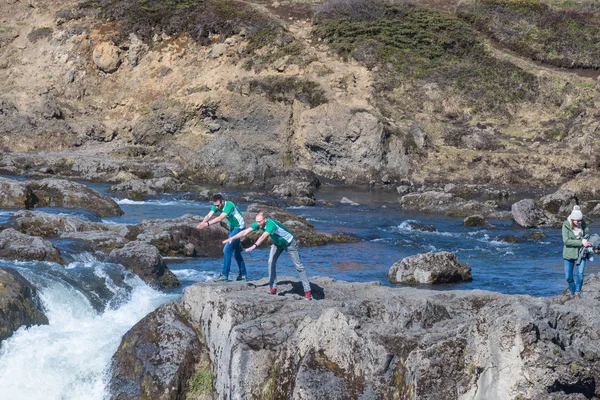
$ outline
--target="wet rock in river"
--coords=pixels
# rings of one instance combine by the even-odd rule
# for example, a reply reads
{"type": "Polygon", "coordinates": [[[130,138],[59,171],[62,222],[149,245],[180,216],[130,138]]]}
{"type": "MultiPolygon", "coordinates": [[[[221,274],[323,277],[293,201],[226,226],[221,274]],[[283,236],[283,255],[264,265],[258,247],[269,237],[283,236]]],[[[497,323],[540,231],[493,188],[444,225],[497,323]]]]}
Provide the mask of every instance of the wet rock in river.
{"type": "Polygon", "coordinates": [[[32,190],[22,181],[18,181],[11,179],[0,177],[0,208],[10,208],[29,209],[33,208],[36,202],[32,190]]]}
{"type": "Polygon", "coordinates": [[[141,279],[155,287],[166,288],[172,288],[180,286],[180,283],[176,276],[169,270],[164,261],[157,248],[147,243],[134,241],[128,243],[120,249],[116,249],[111,252],[109,258],[113,262],[121,264],[127,269],[138,275],[141,279]]]}
{"type": "Polygon", "coordinates": [[[425,253],[407,257],[396,263],[389,270],[388,275],[391,283],[416,284],[435,284],[466,281],[472,281],[471,268],[468,264],[462,264],[458,263],[456,256],[449,252],[439,252],[437,253],[425,253]]]}
{"type": "Polygon", "coordinates": [[[89,188],[81,184],[74,182],[65,180],[49,178],[38,181],[32,181],[27,184],[30,187],[37,199],[37,206],[42,207],[51,207],[78,208],[87,209],[95,212],[102,217],[120,216],[123,212],[117,203],[109,197],[96,192],[89,188]]]}
{"type": "Polygon", "coordinates": [[[27,261],[50,261],[60,263],[64,262],[61,257],[60,252],[53,244],[39,237],[31,236],[21,233],[14,229],[9,228],[0,232],[0,258],[12,260],[27,261]]]}
{"type": "Polygon", "coordinates": [[[20,274],[16,270],[8,268],[0,268],[0,341],[9,337],[19,328],[23,326],[29,327],[33,325],[41,325],[48,324],[48,320],[41,308],[41,304],[38,302],[36,289],[20,274]]]}

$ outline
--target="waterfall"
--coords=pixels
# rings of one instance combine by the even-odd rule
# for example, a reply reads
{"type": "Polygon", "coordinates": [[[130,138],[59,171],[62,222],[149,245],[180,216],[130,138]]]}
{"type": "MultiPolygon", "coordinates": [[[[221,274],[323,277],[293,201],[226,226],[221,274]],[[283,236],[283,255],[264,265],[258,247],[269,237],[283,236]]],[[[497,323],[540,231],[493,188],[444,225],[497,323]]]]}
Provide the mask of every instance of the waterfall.
{"type": "Polygon", "coordinates": [[[105,384],[112,356],[116,351],[124,334],[137,322],[160,305],[178,298],[177,294],[166,294],[153,289],[118,265],[98,261],[89,254],[80,254],[75,261],[65,267],[52,263],[2,263],[18,270],[23,276],[35,285],[49,321],[49,325],[20,328],[9,338],[0,343],[0,398],[14,400],[83,399],[105,399],[105,384]]]}

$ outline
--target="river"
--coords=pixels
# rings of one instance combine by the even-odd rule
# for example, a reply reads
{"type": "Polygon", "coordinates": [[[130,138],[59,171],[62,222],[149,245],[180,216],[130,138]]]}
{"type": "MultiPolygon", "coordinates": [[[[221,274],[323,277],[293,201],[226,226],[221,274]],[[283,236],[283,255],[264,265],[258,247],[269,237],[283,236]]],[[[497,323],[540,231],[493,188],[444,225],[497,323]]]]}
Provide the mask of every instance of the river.
{"type": "MultiPolygon", "coordinates": [[[[350,233],[362,239],[357,243],[331,245],[300,249],[300,254],[310,276],[319,275],[350,281],[377,281],[384,285],[390,285],[386,274],[393,263],[407,256],[425,252],[448,251],[455,253],[460,263],[468,263],[472,266],[473,282],[436,286],[435,290],[482,289],[511,294],[528,294],[534,296],[550,296],[558,294],[565,288],[561,255],[562,245],[560,229],[544,229],[545,239],[511,244],[496,239],[505,236],[525,237],[531,231],[520,228],[510,221],[490,220],[490,227],[464,228],[461,219],[400,211],[395,194],[378,192],[323,189],[315,197],[333,203],[335,207],[290,207],[289,211],[303,216],[320,231],[350,233]],[[410,229],[411,222],[433,226],[437,230],[428,232],[410,229]],[[360,205],[338,204],[343,195],[360,205]]],[[[136,322],[165,302],[177,300],[182,290],[160,291],[150,288],[138,278],[124,271],[121,266],[104,262],[91,253],[77,253],[71,241],[53,240],[70,262],[66,267],[48,262],[19,262],[0,260],[0,266],[15,268],[37,287],[49,320],[49,325],[20,329],[10,338],[0,343],[0,399],[19,400],[77,399],[102,400],[105,396],[105,385],[112,355],[119,346],[120,339],[136,322]]],[[[211,203],[183,200],[177,195],[170,195],[156,200],[138,201],[115,199],[125,212],[124,216],[102,219],[107,223],[136,223],[145,219],[174,218],[190,213],[201,216],[208,212],[211,203]]],[[[183,287],[219,276],[222,258],[167,258],[167,263],[180,280],[183,287]]],[[[260,249],[245,255],[249,280],[265,277],[269,249],[260,249]]],[[[297,276],[286,255],[279,261],[278,274],[297,276]]],[[[80,210],[48,209],[43,210],[86,217],[87,213],[80,210]]],[[[6,222],[15,211],[0,209],[0,222],[6,222]]],[[[108,184],[87,184],[95,190],[107,194],[108,184]]],[[[598,273],[598,262],[590,262],[585,274],[598,273]]],[[[225,191],[225,195],[236,197],[239,193],[225,191]]],[[[244,210],[249,204],[240,202],[238,206],[244,210]]],[[[231,273],[238,272],[234,261],[231,273]]]]}

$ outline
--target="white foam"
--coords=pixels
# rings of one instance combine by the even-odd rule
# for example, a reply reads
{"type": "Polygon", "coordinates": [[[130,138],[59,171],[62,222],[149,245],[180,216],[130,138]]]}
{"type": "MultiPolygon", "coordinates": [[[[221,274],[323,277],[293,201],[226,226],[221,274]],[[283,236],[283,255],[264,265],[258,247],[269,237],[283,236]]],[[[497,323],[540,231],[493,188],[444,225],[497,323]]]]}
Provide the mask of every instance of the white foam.
{"type": "Polygon", "coordinates": [[[197,282],[205,282],[209,280],[214,279],[214,273],[212,272],[193,270],[195,269],[173,269],[171,270],[180,280],[185,280],[197,282]]]}
{"type": "Polygon", "coordinates": [[[94,310],[86,297],[79,291],[59,280],[48,280],[45,287],[39,290],[49,321],[49,325],[35,326],[28,329],[20,328],[9,338],[2,342],[0,350],[0,385],[2,398],[14,400],[44,400],[48,399],[77,400],[102,400],[105,396],[105,374],[110,365],[111,358],[119,346],[122,336],[138,321],[161,304],[176,298],[154,290],[146,285],[137,276],[126,280],[133,290],[128,300],[123,302],[118,309],[107,308],[104,312],[99,313],[94,310]]]}

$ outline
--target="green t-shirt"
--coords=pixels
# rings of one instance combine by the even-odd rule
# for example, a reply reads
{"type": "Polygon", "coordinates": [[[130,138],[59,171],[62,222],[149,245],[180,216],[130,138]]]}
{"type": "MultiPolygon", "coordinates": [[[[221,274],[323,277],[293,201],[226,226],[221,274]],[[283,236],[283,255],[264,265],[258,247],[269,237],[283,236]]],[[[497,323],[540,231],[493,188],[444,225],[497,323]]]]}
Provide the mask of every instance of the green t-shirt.
{"type": "MultiPolygon", "coordinates": [[[[279,247],[287,248],[294,238],[293,234],[281,223],[273,219],[267,218],[265,226],[264,231],[269,233],[272,240],[275,245],[279,247]]],[[[250,228],[257,232],[260,229],[258,223],[254,222],[250,228]]]]}
{"type": "Polygon", "coordinates": [[[222,211],[214,205],[211,207],[211,211],[219,215],[222,212],[226,214],[229,228],[231,230],[238,228],[245,229],[245,221],[242,214],[238,208],[234,203],[226,200],[222,211]]]}

